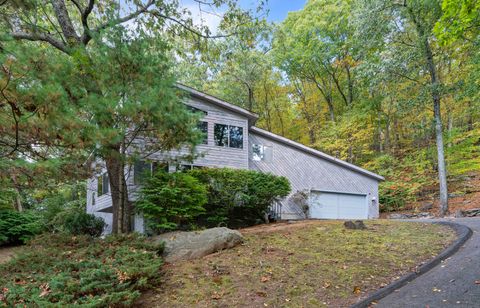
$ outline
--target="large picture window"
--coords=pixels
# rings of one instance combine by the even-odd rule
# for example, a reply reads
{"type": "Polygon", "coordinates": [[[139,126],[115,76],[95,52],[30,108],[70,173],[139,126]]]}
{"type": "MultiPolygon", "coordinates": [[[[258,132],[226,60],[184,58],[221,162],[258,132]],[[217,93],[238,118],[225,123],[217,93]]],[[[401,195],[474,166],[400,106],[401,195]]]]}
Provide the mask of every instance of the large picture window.
{"type": "Polygon", "coordinates": [[[222,124],[215,124],[214,129],[214,135],[215,145],[219,146],[235,148],[243,148],[243,129],[242,127],[226,125],[222,124]]]}

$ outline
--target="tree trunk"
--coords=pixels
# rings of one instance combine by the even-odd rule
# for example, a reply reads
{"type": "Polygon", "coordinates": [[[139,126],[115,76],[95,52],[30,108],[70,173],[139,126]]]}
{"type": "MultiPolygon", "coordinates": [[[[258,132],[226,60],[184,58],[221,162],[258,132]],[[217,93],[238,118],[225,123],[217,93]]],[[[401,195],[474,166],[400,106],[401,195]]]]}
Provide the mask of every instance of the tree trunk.
{"type": "Polygon", "coordinates": [[[130,219],[131,211],[128,199],[128,194],[124,171],[124,164],[121,156],[120,149],[116,147],[117,148],[112,149],[109,156],[105,158],[108,176],[109,176],[109,180],[111,192],[112,206],[113,212],[112,233],[117,234],[126,233],[131,231],[131,217],[130,219]]]}
{"type": "Polygon", "coordinates": [[[424,36],[423,42],[427,66],[430,75],[432,90],[432,96],[434,112],[437,154],[438,166],[438,175],[440,190],[440,215],[443,216],[448,212],[448,196],[447,173],[445,161],[444,150],[443,132],[441,114],[441,102],[440,93],[438,88],[439,84],[437,73],[430,45],[427,38],[424,36]]]}
{"type": "Polygon", "coordinates": [[[20,187],[18,183],[16,175],[13,173],[11,177],[15,188],[15,210],[19,211],[17,212],[22,212],[23,210],[23,208],[21,200],[21,194],[20,187]]]}

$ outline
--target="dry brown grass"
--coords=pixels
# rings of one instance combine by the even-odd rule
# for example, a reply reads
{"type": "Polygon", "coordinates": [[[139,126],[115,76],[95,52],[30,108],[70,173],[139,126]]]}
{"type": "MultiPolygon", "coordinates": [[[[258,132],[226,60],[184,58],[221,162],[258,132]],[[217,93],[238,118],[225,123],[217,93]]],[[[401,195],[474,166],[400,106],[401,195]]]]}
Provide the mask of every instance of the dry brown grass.
{"type": "Polygon", "coordinates": [[[137,304],[147,307],[326,307],[345,307],[355,302],[362,296],[385,285],[436,255],[455,238],[454,232],[447,227],[438,225],[377,220],[367,222],[368,231],[345,230],[340,221],[311,221],[301,224],[265,226],[244,230],[246,242],[241,246],[196,260],[165,265],[162,285],[144,295],[137,304]]]}

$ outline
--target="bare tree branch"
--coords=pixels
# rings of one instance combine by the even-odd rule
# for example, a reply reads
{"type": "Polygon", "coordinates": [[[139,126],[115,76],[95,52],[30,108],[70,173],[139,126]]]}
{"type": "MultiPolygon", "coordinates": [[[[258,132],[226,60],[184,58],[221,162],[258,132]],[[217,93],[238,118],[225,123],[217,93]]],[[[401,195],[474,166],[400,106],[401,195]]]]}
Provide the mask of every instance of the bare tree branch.
{"type": "Polygon", "coordinates": [[[41,33],[36,33],[16,32],[12,32],[11,35],[14,39],[19,40],[23,40],[21,39],[32,41],[43,41],[49,43],[53,46],[65,53],[69,55],[69,50],[66,45],[47,34],[41,33]]]}

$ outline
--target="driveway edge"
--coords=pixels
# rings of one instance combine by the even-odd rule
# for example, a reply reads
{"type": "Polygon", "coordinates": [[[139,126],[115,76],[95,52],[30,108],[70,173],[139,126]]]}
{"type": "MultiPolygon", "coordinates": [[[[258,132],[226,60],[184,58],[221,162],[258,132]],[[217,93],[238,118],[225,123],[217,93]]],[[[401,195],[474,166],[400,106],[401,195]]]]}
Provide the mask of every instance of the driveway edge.
{"type": "Polygon", "coordinates": [[[419,267],[416,272],[412,272],[391,283],[385,287],[378,290],[371,294],[366,298],[350,306],[350,308],[367,308],[372,302],[377,301],[386,296],[423,274],[427,272],[459,250],[464,243],[472,236],[472,230],[468,227],[461,224],[449,222],[432,222],[434,223],[448,226],[457,232],[457,239],[452,244],[446,248],[438,255],[428,262],[419,267]]]}

